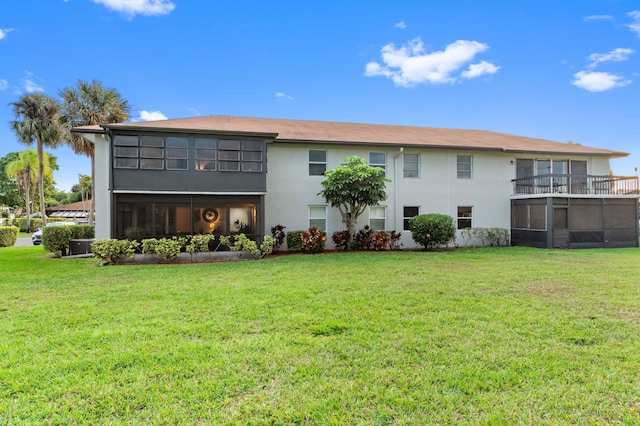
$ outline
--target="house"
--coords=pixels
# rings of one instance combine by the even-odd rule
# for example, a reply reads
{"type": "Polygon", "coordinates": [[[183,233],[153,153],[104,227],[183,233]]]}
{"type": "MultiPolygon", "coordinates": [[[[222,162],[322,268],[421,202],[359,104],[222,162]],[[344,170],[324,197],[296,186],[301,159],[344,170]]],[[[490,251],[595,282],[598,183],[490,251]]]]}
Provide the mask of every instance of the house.
{"type": "MultiPolygon", "coordinates": [[[[316,226],[330,234],[344,228],[339,213],[318,196],[324,171],[340,165],[346,156],[360,155],[372,165],[382,167],[391,181],[387,186],[388,201],[371,208],[361,217],[359,227],[370,225],[372,229],[408,230],[408,219],[417,214],[436,212],[452,215],[459,229],[474,227],[510,229],[513,244],[541,247],[638,247],[638,177],[615,177],[610,175],[610,159],[629,155],[621,152],[487,131],[224,116],[201,117],[80,127],[73,130],[96,144],[96,238],[154,237],[198,233],[230,234],[242,232],[257,239],[270,232],[270,227],[281,223],[290,231],[316,226]]],[[[414,246],[408,231],[401,238],[405,246],[414,246]]]]}
{"type": "Polygon", "coordinates": [[[60,218],[66,219],[67,221],[82,222],[86,221],[89,215],[89,211],[91,203],[91,200],[86,200],[84,201],[79,201],[67,204],[47,207],[45,210],[47,217],[60,218]]]}

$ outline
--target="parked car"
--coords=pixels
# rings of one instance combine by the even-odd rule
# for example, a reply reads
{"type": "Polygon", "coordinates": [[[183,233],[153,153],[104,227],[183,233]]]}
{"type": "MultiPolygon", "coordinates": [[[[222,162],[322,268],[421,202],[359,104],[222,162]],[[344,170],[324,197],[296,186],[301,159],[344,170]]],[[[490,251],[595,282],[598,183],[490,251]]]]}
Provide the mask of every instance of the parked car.
{"type": "MultiPolygon", "coordinates": [[[[38,245],[42,244],[42,228],[40,228],[32,234],[32,241],[33,245],[38,245]]],[[[75,223],[73,222],[51,222],[46,225],[47,227],[52,226],[66,226],[75,225],[75,223]]]]}

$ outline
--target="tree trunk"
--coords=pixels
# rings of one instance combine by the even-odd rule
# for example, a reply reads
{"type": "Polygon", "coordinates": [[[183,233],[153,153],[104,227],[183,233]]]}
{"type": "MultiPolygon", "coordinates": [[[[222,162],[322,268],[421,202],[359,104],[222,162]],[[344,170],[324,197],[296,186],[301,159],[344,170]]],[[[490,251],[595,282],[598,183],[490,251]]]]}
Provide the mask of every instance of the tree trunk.
{"type": "Polygon", "coordinates": [[[26,184],[25,185],[25,191],[26,213],[26,232],[30,232],[31,229],[30,224],[30,217],[31,213],[30,202],[31,202],[30,197],[30,188],[31,184],[30,179],[31,170],[28,167],[25,179],[26,184]]]}
{"type": "Polygon", "coordinates": [[[90,206],[88,222],[90,226],[94,224],[95,206],[95,153],[93,150],[90,155],[91,163],[91,193],[90,195],[91,199],[90,206]]]}
{"type": "Polygon", "coordinates": [[[40,208],[40,213],[42,221],[42,227],[46,226],[45,202],[44,201],[44,154],[43,145],[42,141],[38,140],[37,143],[37,150],[39,165],[38,184],[39,188],[40,208]]]}

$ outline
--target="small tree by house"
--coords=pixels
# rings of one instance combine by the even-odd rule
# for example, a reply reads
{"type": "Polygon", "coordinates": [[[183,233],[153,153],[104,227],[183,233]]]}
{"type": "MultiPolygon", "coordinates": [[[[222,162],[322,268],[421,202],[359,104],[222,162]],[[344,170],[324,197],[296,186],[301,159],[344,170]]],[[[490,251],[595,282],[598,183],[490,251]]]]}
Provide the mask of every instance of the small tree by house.
{"type": "Polygon", "coordinates": [[[342,221],[346,226],[352,242],[355,236],[357,219],[365,210],[369,206],[374,206],[387,199],[387,195],[385,191],[386,182],[391,182],[386,177],[382,168],[369,166],[364,159],[357,156],[352,156],[345,159],[345,163],[331,170],[325,172],[326,179],[321,183],[323,189],[318,195],[323,196],[332,207],[338,208],[342,217],[342,221]]]}

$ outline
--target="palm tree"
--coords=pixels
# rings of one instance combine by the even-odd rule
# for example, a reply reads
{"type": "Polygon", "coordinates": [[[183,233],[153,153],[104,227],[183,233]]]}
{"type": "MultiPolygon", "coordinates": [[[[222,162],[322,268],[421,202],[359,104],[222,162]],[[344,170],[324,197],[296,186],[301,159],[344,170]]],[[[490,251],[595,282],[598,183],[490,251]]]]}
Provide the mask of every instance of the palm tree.
{"type": "Polygon", "coordinates": [[[103,87],[102,81],[94,80],[90,83],[83,80],[78,80],[76,88],[67,87],[59,93],[63,102],[61,118],[65,134],[64,138],[76,154],[82,154],[91,158],[91,191],[92,195],[89,216],[89,223],[92,224],[95,210],[95,147],[92,143],[80,136],[71,132],[72,127],[117,123],[125,121],[129,118],[130,108],[128,101],[123,99],[116,89],[103,87]]]}
{"type": "MultiPolygon", "coordinates": [[[[7,164],[5,170],[7,177],[15,179],[19,190],[25,202],[26,208],[26,229],[30,230],[31,200],[31,195],[36,193],[35,185],[38,181],[38,166],[39,166],[37,150],[24,150],[19,153],[17,158],[7,164]]],[[[49,161],[49,155],[45,153],[45,157],[44,178],[52,178],[52,170],[49,161]]]]}
{"type": "Polygon", "coordinates": [[[44,193],[45,159],[44,146],[55,147],[61,140],[61,130],[58,115],[61,107],[56,100],[42,93],[30,93],[22,96],[18,101],[11,103],[16,120],[10,122],[10,126],[15,132],[19,141],[29,146],[35,141],[37,146],[38,164],[38,184],[40,203],[40,211],[44,227],[46,223],[44,193]]]}
{"type": "Polygon", "coordinates": [[[83,209],[86,214],[86,209],[85,202],[87,198],[91,198],[92,181],[89,176],[83,174],[79,174],[79,181],[78,186],[80,190],[83,209]]]}

